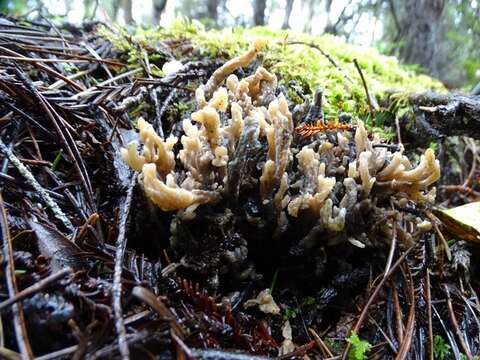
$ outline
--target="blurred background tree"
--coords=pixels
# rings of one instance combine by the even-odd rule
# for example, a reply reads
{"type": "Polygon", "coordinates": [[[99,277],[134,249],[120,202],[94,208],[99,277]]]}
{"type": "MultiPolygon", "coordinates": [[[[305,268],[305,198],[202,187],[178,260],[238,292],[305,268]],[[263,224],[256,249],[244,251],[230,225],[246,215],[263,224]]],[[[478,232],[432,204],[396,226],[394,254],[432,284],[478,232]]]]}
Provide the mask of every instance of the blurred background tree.
{"type": "Polygon", "coordinates": [[[469,88],[479,82],[480,64],[480,0],[248,0],[244,1],[234,0],[0,0],[0,13],[11,15],[46,16],[60,21],[79,22],[86,20],[96,20],[127,25],[168,25],[175,17],[182,17],[202,22],[208,28],[218,28],[240,26],[266,26],[276,29],[291,29],[297,32],[305,32],[317,35],[330,34],[338,36],[348,42],[360,45],[377,47],[381,52],[399,57],[404,63],[415,65],[419,70],[436,77],[452,88],[469,88]]]}

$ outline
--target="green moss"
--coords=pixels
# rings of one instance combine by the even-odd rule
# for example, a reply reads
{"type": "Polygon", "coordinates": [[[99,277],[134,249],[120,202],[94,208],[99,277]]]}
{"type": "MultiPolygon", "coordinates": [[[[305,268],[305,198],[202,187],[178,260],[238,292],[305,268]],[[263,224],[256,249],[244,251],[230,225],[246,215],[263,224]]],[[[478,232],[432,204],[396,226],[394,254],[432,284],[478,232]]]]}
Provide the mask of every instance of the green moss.
{"type": "MultiPolygon", "coordinates": [[[[130,65],[140,58],[139,49],[168,39],[191,43],[195,51],[188,55],[199,58],[221,58],[227,60],[245,51],[254,38],[262,37],[269,40],[269,46],[263,53],[261,60],[264,66],[277,75],[281,84],[287,86],[292,100],[299,102],[300,100],[288,86],[292,80],[307,94],[312,94],[317,87],[323,88],[325,96],[324,110],[327,119],[335,119],[340,112],[349,112],[361,117],[366,117],[368,110],[365,93],[358,73],[353,63],[353,59],[357,59],[366,78],[370,92],[380,99],[392,92],[399,94],[430,90],[443,91],[443,87],[438,81],[423,75],[416,74],[413,69],[399,64],[397,58],[380,55],[377,50],[348,44],[333,36],[327,35],[319,37],[280,30],[272,30],[264,27],[249,29],[238,28],[219,30],[206,30],[201,23],[178,20],[167,28],[138,28],[132,35],[128,35],[124,29],[120,29],[117,35],[108,37],[113,40],[115,48],[127,53],[130,65]],[[329,54],[338,64],[341,70],[333,66],[328,59],[316,49],[309,46],[286,44],[286,41],[297,41],[316,45],[329,54]],[[353,83],[346,78],[353,78],[353,83]]],[[[174,55],[181,59],[184,55],[174,52],[174,55]]]]}
{"type": "Polygon", "coordinates": [[[325,338],[324,341],[325,344],[329,349],[331,351],[335,354],[338,354],[342,352],[344,348],[344,343],[341,341],[336,339],[330,338],[325,338]]]}
{"type": "Polygon", "coordinates": [[[351,360],[362,360],[367,359],[367,354],[371,348],[371,344],[365,340],[361,340],[358,335],[354,332],[346,339],[351,345],[351,349],[348,355],[348,359],[351,360]]]}
{"type": "Polygon", "coordinates": [[[433,351],[435,359],[443,360],[444,359],[451,353],[451,348],[445,341],[442,336],[436,335],[434,338],[433,351]]]}

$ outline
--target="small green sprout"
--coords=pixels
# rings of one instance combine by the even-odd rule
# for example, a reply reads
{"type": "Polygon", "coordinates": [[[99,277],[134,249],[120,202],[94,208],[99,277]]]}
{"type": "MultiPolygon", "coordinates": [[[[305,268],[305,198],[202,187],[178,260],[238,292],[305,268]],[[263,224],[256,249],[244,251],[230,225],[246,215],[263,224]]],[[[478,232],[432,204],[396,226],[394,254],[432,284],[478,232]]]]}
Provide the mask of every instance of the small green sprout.
{"type": "Polygon", "coordinates": [[[61,161],[63,157],[63,153],[62,149],[61,149],[57,151],[55,158],[52,164],[51,168],[53,171],[57,170],[61,161]]]}
{"type": "Polygon", "coordinates": [[[439,360],[443,360],[449,355],[451,351],[451,347],[447,344],[442,336],[436,335],[433,340],[433,350],[434,358],[439,360]]]}
{"type": "Polygon", "coordinates": [[[362,340],[359,337],[354,331],[349,338],[345,339],[352,345],[352,347],[349,353],[348,358],[350,360],[362,360],[367,359],[367,352],[371,349],[371,345],[368,341],[362,340]]]}

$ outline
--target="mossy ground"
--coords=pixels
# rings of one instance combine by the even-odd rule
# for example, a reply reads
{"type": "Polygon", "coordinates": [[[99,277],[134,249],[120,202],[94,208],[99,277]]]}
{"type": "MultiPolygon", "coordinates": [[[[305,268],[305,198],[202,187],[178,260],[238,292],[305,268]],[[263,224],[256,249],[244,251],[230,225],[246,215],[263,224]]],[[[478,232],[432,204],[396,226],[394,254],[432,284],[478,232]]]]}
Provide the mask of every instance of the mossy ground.
{"type": "MultiPolygon", "coordinates": [[[[191,43],[195,51],[194,56],[201,58],[218,58],[227,60],[245,51],[252,40],[259,37],[267,39],[269,44],[261,59],[263,66],[277,75],[281,84],[288,87],[291,100],[301,102],[299,98],[292,89],[293,80],[305,95],[310,95],[319,87],[324,90],[324,112],[327,120],[335,119],[340,112],[347,112],[365,119],[368,113],[368,107],[364,90],[359,74],[352,61],[356,58],[367,80],[369,91],[380,100],[394,92],[397,100],[393,110],[404,109],[403,95],[414,92],[420,92],[428,90],[445,91],[443,85],[438,81],[427,76],[416,73],[413,68],[401,65],[396,58],[382,55],[375,49],[356,46],[346,43],[340,39],[331,35],[317,36],[295,33],[283,30],[273,30],[261,27],[252,29],[234,28],[219,30],[206,30],[200,23],[177,20],[168,28],[137,28],[130,32],[125,29],[117,29],[118,34],[109,37],[116,48],[128,54],[125,59],[133,66],[143,56],[139,50],[143,48],[154,48],[164,40],[186,41],[191,43]],[[339,66],[337,69],[318,49],[300,44],[286,44],[293,41],[308,44],[314,44],[330,55],[339,66]]],[[[161,59],[155,52],[149,51],[153,63],[161,59]]],[[[174,51],[174,55],[180,60],[186,56],[174,51]]]]}

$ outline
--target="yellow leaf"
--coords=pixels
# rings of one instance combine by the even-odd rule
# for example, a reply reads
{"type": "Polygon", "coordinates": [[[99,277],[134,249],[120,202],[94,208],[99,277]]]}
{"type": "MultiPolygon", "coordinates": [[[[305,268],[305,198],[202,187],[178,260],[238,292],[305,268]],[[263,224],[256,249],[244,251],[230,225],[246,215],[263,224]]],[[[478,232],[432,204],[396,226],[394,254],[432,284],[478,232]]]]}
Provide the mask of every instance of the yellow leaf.
{"type": "Polygon", "coordinates": [[[480,244],[480,202],[474,202],[453,208],[440,210],[441,209],[434,210],[434,214],[442,221],[448,231],[449,232],[456,237],[464,240],[480,244]]]}

